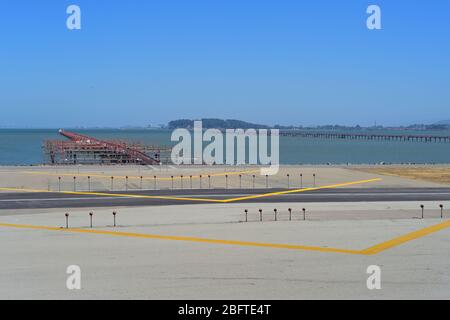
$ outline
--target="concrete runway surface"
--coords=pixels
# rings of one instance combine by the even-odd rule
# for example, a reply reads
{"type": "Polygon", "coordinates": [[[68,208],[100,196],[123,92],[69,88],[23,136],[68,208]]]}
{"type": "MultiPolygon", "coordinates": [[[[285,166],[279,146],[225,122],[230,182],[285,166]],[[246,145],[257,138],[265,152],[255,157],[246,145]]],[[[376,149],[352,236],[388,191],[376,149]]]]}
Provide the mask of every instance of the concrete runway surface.
{"type": "Polygon", "coordinates": [[[450,299],[450,229],[448,220],[438,218],[437,202],[425,202],[427,219],[419,219],[418,202],[413,202],[321,203],[302,203],[308,210],[305,222],[301,219],[298,203],[242,204],[244,203],[182,205],[121,208],[117,216],[117,227],[113,227],[111,209],[94,209],[93,228],[89,227],[88,210],[76,209],[70,211],[70,227],[65,229],[64,214],[60,210],[36,213],[28,209],[26,214],[18,215],[14,212],[0,217],[0,299],[266,299],[450,299]],[[81,290],[68,290],[66,286],[68,265],[78,265],[82,271],[81,290]],[[365,284],[369,275],[365,272],[370,264],[381,267],[381,290],[369,290],[365,284]],[[261,206],[264,210],[264,222],[259,222],[257,212],[261,206]],[[295,208],[292,221],[288,220],[287,207],[295,208]],[[367,254],[367,248],[381,248],[377,254],[367,254]],[[273,207],[279,208],[278,221],[274,222],[273,207]],[[244,208],[249,210],[249,222],[244,223],[244,208]],[[432,232],[426,231],[444,223],[448,224],[432,232]]]}
{"type": "MultiPolygon", "coordinates": [[[[90,187],[97,192],[90,194],[80,191],[73,193],[73,175],[78,174],[77,191],[89,188],[86,176],[95,173],[95,168],[65,168],[3,168],[0,172],[0,264],[0,299],[322,299],[450,299],[450,189],[447,185],[389,176],[383,176],[341,168],[286,167],[269,183],[276,189],[266,189],[264,179],[256,179],[256,189],[252,189],[252,176],[248,173],[242,177],[242,189],[236,189],[240,182],[237,175],[230,176],[227,190],[222,168],[209,168],[208,173],[217,173],[210,191],[204,180],[203,189],[181,189],[180,180],[173,191],[170,175],[203,174],[202,169],[159,171],[158,190],[140,190],[140,179],[115,181],[114,191],[110,191],[108,175],[139,175],[141,168],[101,168],[97,168],[99,176],[93,176],[90,187]],[[291,173],[290,187],[297,188],[300,184],[298,172],[304,173],[304,186],[314,186],[313,173],[317,179],[316,184],[321,187],[341,185],[337,187],[281,194],[288,190],[286,174],[291,173]],[[67,290],[67,267],[74,264],[81,268],[81,290],[67,290]],[[381,268],[381,290],[368,290],[366,283],[368,278],[367,269],[371,264],[381,268]],[[343,183],[370,179],[372,183],[342,186],[343,183]],[[64,193],[44,191],[59,189],[58,176],[64,193]],[[117,225],[113,226],[113,211],[117,212],[117,225]],[[69,213],[69,225],[66,230],[65,212],[69,213]],[[16,189],[33,189],[40,192],[24,192],[16,189]],[[421,220],[421,203],[426,207],[421,220]],[[91,228],[89,212],[93,212],[91,228]],[[258,210],[263,209],[262,221],[258,210]],[[441,216],[440,203],[444,209],[441,216]],[[301,208],[306,208],[305,217],[301,208]]],[[[153,181],[143,182],[144,189],[152,189],[153,181]]],[[[194,188],[200,184],[196,179],[194,188]]]]}

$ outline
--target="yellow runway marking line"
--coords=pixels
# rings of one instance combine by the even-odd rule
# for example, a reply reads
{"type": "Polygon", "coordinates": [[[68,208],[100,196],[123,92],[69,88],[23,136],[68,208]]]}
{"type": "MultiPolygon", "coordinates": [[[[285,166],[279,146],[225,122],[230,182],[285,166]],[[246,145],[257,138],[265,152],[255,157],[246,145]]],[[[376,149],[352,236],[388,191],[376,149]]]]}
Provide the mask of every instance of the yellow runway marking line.
{"type": "Polygon", "coordinates": [[[308,246],[285,244],[266,243],[246,241],[227,240],[177,236],[168,236],[162,235],[120,232],[103,230],[81,229],[67,229],[55,227],[30,225],[0,223],[0,227],[40,230],[54,231],[89,234],[106,235],[120,237],[142,238],[176,241],[204,243],[242,246],[251,247],[260,247],[284,249],[310,251],[351,254],[356,255],[373,255],[404,243],[450,227],[450,220],[442,223],[416,231],[406,235],[388,241],[363,250],[356,250],[327,247],[308,246]]]}
{"type": "Polygon", "coordinates": [[[234,198],[224,199],[195,198],[186,197],[164,196],[137,195],[135,194],[120,194],[93,192],[59,191],[61,192],[32,189],[0,188],[0,191],[33,192],[59,193],[63,194],[80,195],[92,195],[110,197],[123,197],[132,198],[155,199],[168,200],[201,202],[222,203],[227,203],[245,200],[261,198],[287,194],[298,193],[317,190],[334,188],[380,181],[381,179],[377,178],[375,179],[363,180],[343,183],[319,187],[289,190],[269,193],[234,198]]]}
{"type": "Polygon", "coordinates": [[[53,231],[58,231],[74,233],[105,235],[121,237],[141,238],[165,240],[191,242],[231,245],[257,247],[263,247],[283,249],[300,250],[328,252],[354,254],[359,254],[360,251],[343,249],[323,247],[307,246],[283,244],[265,243],[245,241],[225,240],[178,236],[170,236],[151,234],[132,233],[101,230],[79,229],[76,228],[72,229],[67,229],[55,227],[12,224],[6,224],[0,223],[0,227],[7,227],[25,229],[29,229],[53,231]]]}
{"type": "Polygon", "coordinates": [[[371,255],[375,254],[400,245],[409,241],[420,238],[435,232],[446,229],[446,228],[450,227],[450,220],[431,226],[422,229],[390,240],[373,246],[361,251],[362,254],[371,255]]]}
{"type": "Polygon", "coordinates": [[[0,191],[13,191],[17,192],[44,193],[68,194],[73,195],[88,195],[110,197],[137,198],[149,199],[172,200],[177,200],[181,201],[183,200],[188,201],[211,202],[217,203],[218,202],[222,204],[223,200],[212,199],[198,198],[181,197],[163,196],[138,195],[134,194],[118,194],[95,192],[90,192],[62,191],[60,192],[44,190],[34,189],[27,189],[5,188],[0,188],[0,191]]]}
{"type": "MultiPolygon", "coordinates": [[[[19,173],[26,174],[43,175],[50,176],[54,176],[80,177],[85,177],[98,178],[111,179],[112,175],[97,174],[85,173],[58,173],[42,171],[22,171],[19,173]]],[[[230,172],[212,173],[202,174],[202,178],[206,178],[209,176],[213,177],[224,176],[243,175],[247,174],[260,172],[260,170],[246,170],[248,171],[230,172]]],[[[170,177],[157,177],[156,180],[159,181],[170,181],[173,179],[170,177]]],[[[150,176],[142,175],[142,180],[154,180],[154,175],[150,176]]],[[[114,179],[126,179],[127,175],[119,175],[114,177],[114,179]]],[[[134,176],[130,175],[127,179],[140,179],[140,176],[134,176]]],[[[192,175],[192,179],[199,179],[201,175],[192,175]]],[[[174,176],[174,180],[177,179],[177,180],[181,179],[181,175],[176,175],[178,176],[174,176]]],[[[190,178],[190,175],[183,175],[183,178],[188,179],[190,178]]]]}
{"type": "Polygon", "coordinates": [[[224,200],[224,202],[232,202],[246,200],[261,198],[287,194],[298,193],[309,191],[313,191],[318,190],[335,188],[353,185],[362,184],[373,182],[381,181],[383,179],[377,178],[373,179],[356,181],[337,184],[318,187],[307,188],[282,191],[276,192],[253,195],[241,197],[228,199],[224,200]]]}

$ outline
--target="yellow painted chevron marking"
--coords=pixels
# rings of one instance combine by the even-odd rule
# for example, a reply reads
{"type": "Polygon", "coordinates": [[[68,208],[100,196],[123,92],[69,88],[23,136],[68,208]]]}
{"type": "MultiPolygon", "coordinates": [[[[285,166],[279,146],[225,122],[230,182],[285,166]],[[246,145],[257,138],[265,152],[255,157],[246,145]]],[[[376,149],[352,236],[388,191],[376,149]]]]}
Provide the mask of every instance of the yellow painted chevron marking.
{"type": "Polygon", "coordinates": [[[360,255],[373,255],[389,249],[407,242],[450,227],[450,220],[434,225],[376,245],[363,250],[342,249],[329,247],[307,246],[287,244],[266,243],[234,240],[211,239],[194,237],[176,236],[172,236],[149,234],[110,231],[106,230],[100,230],[71,228],[67,229],[55,227],[30,225],[0,223],[0,227],[8,228],[27,229],[52,231],[76,233],[103,235],[122,237],[140,238],[165,240],[204,243],[230,245],[253,247],[259,247],[298,250],[337,253],[360,255]]]}

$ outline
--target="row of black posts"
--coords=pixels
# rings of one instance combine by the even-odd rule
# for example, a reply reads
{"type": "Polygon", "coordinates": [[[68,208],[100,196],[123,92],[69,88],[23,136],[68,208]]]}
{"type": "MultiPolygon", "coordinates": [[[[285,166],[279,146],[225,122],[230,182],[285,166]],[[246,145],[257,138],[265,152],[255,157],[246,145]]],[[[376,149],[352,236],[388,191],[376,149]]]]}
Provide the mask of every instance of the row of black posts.
{"type": "MultiPolygon", "coordinates": [[[[93,216],[94,216],[93,212],[89,212],[90,224],[90,228],[93,228],[93,216]]],[[[66,227],[67,230],[69,227],[69,213],[65,213],[66,227]]],[[[115,211],[112,212],[113,218],[113,226],[116,227],[116,218],[117,212],[115,211]]]]}
{"type": "MultiPolygon", "coordinates": [[[[444,208],[443,204],[441,204],[439,205],[440,211],[440,218],[443,219],[444,215],[443,216],[444,208]]],[[[424,213],[425,207],[422,203],[420,206],[421,210],[421,219],[424,219],[424,213]]]]}
{"type": "MultiPolygon", "coordinates": [[[[261,209],[258,210],[259,216],[259,221],[262,222],[263,220],[263,210],[261,209]]],[[[278,211],[276,208],[273,210],[274,214],[274,221],[278,221],[278,211]]],[[[292,221],[292,215],[293,211],[290,207],[288,210],[289,216],[289,221],[292,221]]],[[[248,222],[248,216],[249,212],[246,208],[244,211],[245,215],[245,222],[248,222]]],[[[304,222],[306,219],[306,209],[304,208],[302,208],[303,218],[304,222]]]]}
{"type": "MultiPolygon", "coordinates": [[[[444,208],[443,204],[439,204],[440,212],[440,218],[443,219],[444,217],[444,208]]],[[[264,210],[260,209],[258,210],[259,214],[259,221],[263,222],[263,211],[264,210]]],[[[424,213],[425,207],[422,203],[420,206],[421,210],[421,219],[424,219],[424,213]]],[[[274,212],[274,221],[278,221],[278,211],[275,207],[274,212]]],[[[245,222],[248,222],[248,216],[249,212],[246,208],[244,211],[245,215],[245,222]]],[[[288,209],[289,217],[289,221],[292,221],[292,209],[290,208],[288,209]]],[[[306,220],[306,210],[304,207],[302,210],[303,216],[303,220],[306,220]]]]}
{"type": "MultiPolygon", "coordinates": [[[[113,226],[116,227],[116,217],[117,213],[118,212],[114,211],[112,212],[113,218],[113,226]]],[[[90,228],[93,228],[93,212],[89,212],[90,222],[90,228]]],[[[69,227],[69,213],[65,213],[66,223],[66,229],[70,228],[69,227]]],[[[439,206],[440,210],[440,215],[441,219],[443,219],[443,215],[444,207],[441,203],[439,206]]],[[[421,218],[424,219],[424,213],[425,207],[422,203],[420,206],[421,210],[421,218]]],[[[258,210],[259,214],[259,219],[262,223],[263,219],[263,211],[264,210],[260,209],[258,210]]],[[[278,211],[275,207],[274,212],[274,221],[278,221],[278,211]]],[[[246,209],[244,210],[245,216],[245,222],[248,222],[248,215],[249,211],[246,209]]],[[[292,209],[290,208],[288,209],[289,217],[289,221],[292,221],[292,209]]],[[[302,208],[303,218],[304,222],[306,219],[306,209],[302,208]]]]}
{"type": "MultiPolygon", "coordinates": [[[[75,192],[77,191],[76,176],[73,176],[73,191],[75,192]]],[[[157,188],[157,176],[153,176],[153,189],[156,190],[157,188]]],[[[91,192],[91,176],[87,176],[88,184],[88,191],[91,192]]],[[[110,190],[113,191],[114,189],[114,176],[110,177],[111,183],[110,190]]],[[[128,191],[128,182],[129,178],[127,175],[125,178],[125,190],[128,191]]],[[[239,189],[242,189],[242,176],[243,175],[239,174],[239,189]]],[[[287,188],[290,189],[290,174],[287,174],[287,188]]],[[[199,174],[199,188],[202,189],[202,180],[203,176],[199,174]]],[[[269,188],[269,176],[265,175],[266,188],[269,188]]],[[[208,188],[211,189],[211,175],[207,175],[208,179],[208,188]]],[[[61,178],[59,175],[58,180],[58,191],[61,191],[61,178]]],[[[303,188],[303,174],[300,174],[300,188],[303,188]]],[[[228,189],[228,175],[225,175],[225,188],[228,189]]],[[[256,175],[252,175],[252,187],[255,188],[255,181],[256,175]]],[[[313,187],[316,187],[316,174],[313,174],[313,187]]],[[[144,177],[140,175],[140,190],[143,186],[143,181],[144,177]]],[[[171,176],[171,189],[174,189],[174,176],[171,176]]],[[[184,176],[182,174],[180,177],[181,185],[181,189],[183,189],[183,180],[184,176]]],[[[189,176],[190,182],[190,190],[193,186],[192,180],[193,176],[191,175],[189,176]]]]}

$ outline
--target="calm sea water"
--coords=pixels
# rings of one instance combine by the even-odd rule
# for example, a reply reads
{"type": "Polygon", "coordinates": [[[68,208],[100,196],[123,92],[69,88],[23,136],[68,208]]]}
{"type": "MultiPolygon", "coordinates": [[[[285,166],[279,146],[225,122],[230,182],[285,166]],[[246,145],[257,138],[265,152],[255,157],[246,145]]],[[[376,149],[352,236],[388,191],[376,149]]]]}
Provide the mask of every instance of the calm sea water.
{"type": "MultiPolygon", "coordinates": [[[[294,137],[280,137],[280,163],[285,164],[324,164],[329,163],[336,164],[351,163],[355,164],[390,163],[450,163],[450,143],[427,143],[415,142],[381,141],[332,140],[294,137]]],[[[57,129],[0,129],[0,165],[22,165],[41,164],[44,160],[42,146],[45,139],[59,139],[64,140],[65,138],[59,135],[57,129]]],[[[170,132],[162,130],[103,129],[87,130],[81,130],[77,129],[76,132],[102,139],[119,139],[144,143],[169,146],[174,144],[170,141],[170,132]]],[[[450,131],[440,132],[422,132],[418,134],[450,135],[450,131]]],[[[391,131],[389,133],[399,133],[391,131]]]]}

